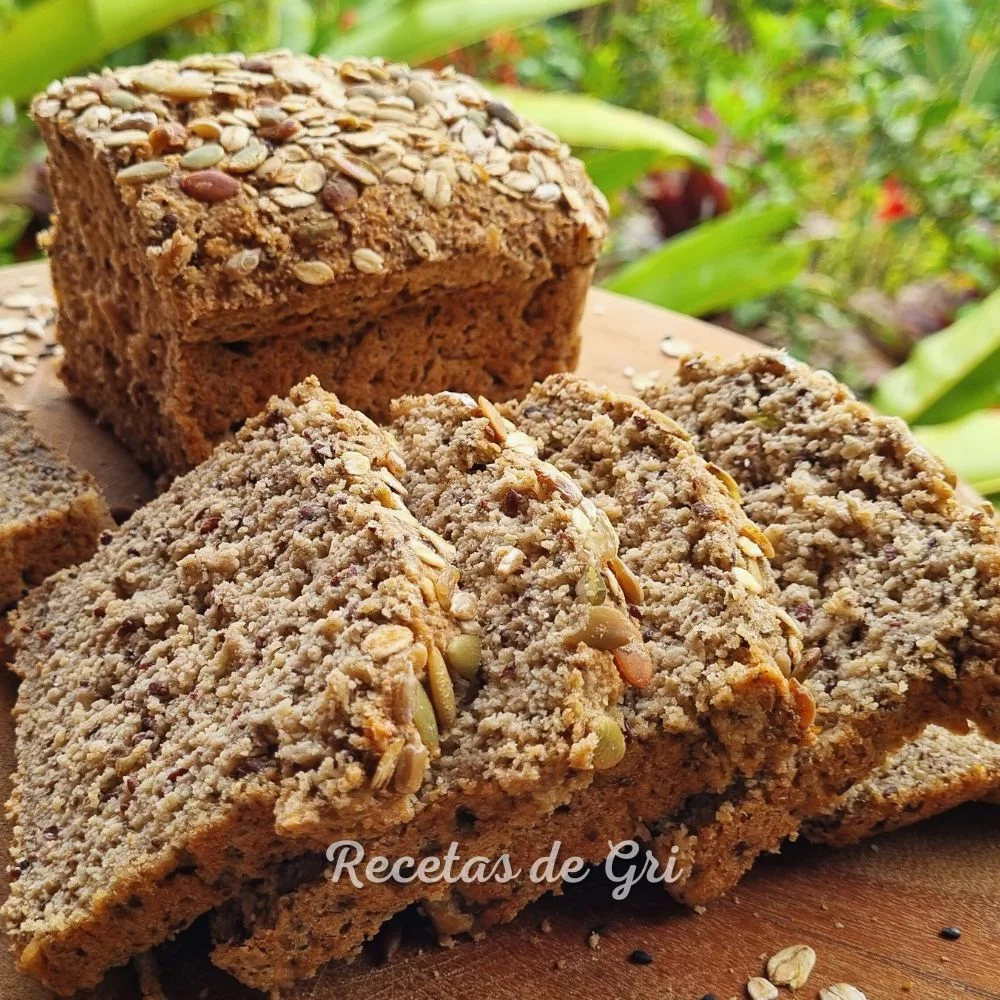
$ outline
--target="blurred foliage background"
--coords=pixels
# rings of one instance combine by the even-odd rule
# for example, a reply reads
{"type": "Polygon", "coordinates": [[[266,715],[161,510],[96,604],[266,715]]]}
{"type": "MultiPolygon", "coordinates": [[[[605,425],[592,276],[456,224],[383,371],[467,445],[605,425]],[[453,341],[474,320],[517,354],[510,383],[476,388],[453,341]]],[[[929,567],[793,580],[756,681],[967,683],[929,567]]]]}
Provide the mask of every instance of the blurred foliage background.
{"type": "Polygon", "coordinates": [[[995,0],[516,0],[222,0],[0,0],[0,264],[31,258],[49,211],[41,149],[24,111],[26,97],[52,77],[91,68],[210,50],[253,51],[277,46],[332,55],[367,54],[456,67],[494,82],[514,104],[559,132],[576,148],[613,204],[614,228],[598,277],[607,287],[722,323],[833,371],[888,411],[925,427],[924,439],[984,491],[1000,493],[1000,410],[1000,78],[1000,7],[995,0]]]}

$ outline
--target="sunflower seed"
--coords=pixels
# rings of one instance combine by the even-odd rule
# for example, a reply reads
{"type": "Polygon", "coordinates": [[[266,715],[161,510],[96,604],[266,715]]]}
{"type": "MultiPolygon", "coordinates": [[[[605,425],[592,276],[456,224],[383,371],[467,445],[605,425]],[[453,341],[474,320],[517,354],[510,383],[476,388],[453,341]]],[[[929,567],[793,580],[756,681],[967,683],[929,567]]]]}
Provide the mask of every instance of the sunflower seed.
{"type": "Polygon", "coordinates": [[[118,132],[110,132],[106,134],[103,140],[106,147],[111,148],[118,148],[128,146],[135,146],[147,143],[148,135],[144,130],[131,129],[118,132]]]}
{"type": "Polygon", "coordinates": [[[363,649],[371,655],[375,660],[385,660],[396,654],[408,649],[414,644],[414,636],[410,629],[404,626],[393,624],[388,624],[377,627],[365,637],[361,644],[363,649]]]}
{"type": "Polygon", "coordinates": [[[616,720],[610,716],[601,716],[591,724],[591,731],[597,735],[598,741],[593,753],[592,762],[595,770],[604,770],[615,766],[623,759],[626,749],[624,735],[620,726],[616,720]]]}
{"type": "Polygon", "coordinates": [[[239,125],[227,125],[222,131],[219,137],[219,141],[222,147],[226,152],[233,153],[243,149],[247,144],[251,137],[251,132],[249,128],[241,124],[239,125]]]}
{"type": "Polygon", "coordinates": [[[371,787],[376,790],[386,787],[395,774],[397,762],[406,742],[401,737],[391,742],[381,757],[370,782],[371,787]]]}
{"type": "Polygon", "coordinates": [[[769,959],[767,965],[767,974],[771,982],[778,986],[788,986],[795,990],[805,985],[816,962],[816,953],[810,946],[798,944],[781,950],[769,959]]]}
{"type": "Polygon", "coordinates": [[[199,137],[212,141],[218,141],[221,137],[223,133],[223,128],[217,121],[211,118],[198,118],[189,122],[187,126],[188,130],[199,137]]]}
{"type": "Polygon", "coordinates": [[[259,265],[262,252],[258,249],[245,249],[237,252],[228,258],[224,266],[226,273],[232,278],[243,278],[254,272],[259,265]]]}
{"type": "Polygon", "coordinates": [[[133,186],[142,185],[169,175],[170,171],[169,167],[161,161],[152,160],[137,163],[118,171],[115,178],[116,183],[120,185],[133,186]]]}
{"type": "Polygon", "coordinates": [[[108,106],[120,109],[125,111],[129,111],[142,107],[142,102],[140,98],[126,90],[118,89],[109,92],[104,95],[103,100],[108,106]]]}
{"type": "Polygon", "coordinates": [[[222,160],[225,154],[221,145],[214,143],[206,143],[194,148],[183,155],[180,160],[180,166],[187,170],[203,170],[214,166],[222,160]]]}
{"type": "Polygon", "coordinates": [[[452,186],[448,179],[442,171],[431,169],[423,175],[423,187],[421,193],[430,206],[437,209],[443,209],[450,203],[452,195],[452,186]]]}
{"type": "Polygon", "coordinates": [[[631,571],[621,560],[618,556],[613,556],[609,559],[608,564],[619,584],[626,601],[632,605],[642,605],[644,596],[640,582],[631,571]]]}
{"type": "Polygon", "coordinates": [[[693,347],[690,343],[680,338],[670,337],[666,337],[661,341],[660,346],[661,353],[667,357],[674,359],[678,359],[693,352],[693,347]]]}
{"type": "Polygon", "coordinates": [[[819,990],[819,1000],[867,1000],[865,994],[855,986],[844,983],[838,983],[819,990]]]}
{"type": "Polygon", "coordinates": [[[427,749],[407,744],[402,751],[396,769],[394,780],[394,789],[401,794],[412,794],[419,790],[428,766],[429,756],[427,749]]]}
{"type": "Polygon", "coordinates": [[[319,286],[325,285],[333,281],[335,276],[331,267],[323,261],[300,261],[294,265],[293,272],[297,279],[305,284],[319,286]]]}
{"type": "Polygon", "coordinates": [[[707,466],[709,471],[721,482],[732,499],[739,503],[742,499],[739,487],[734,478],[726,471],[713,463],[708,463],[707,466]]]}
{"type": "Polygon", "coordinates": [[[321,164],[315,161],[309,161],[300,168],[295,180],[295,186],[305,192],[314,194],[323,190],[326,179],[326,170],[321,164]]]}
{"type": "Polygon", "coordinates": [[[372,165],[359,158],[337,152],[329,154],[326,160],[328,164],[342,173],[364,185],[368,186],[377,184],[379,180],[379,174],[372,165]]]}
{"type": "Polygon", "coordinates": [[[737,540],[737,547],[746,555],[751,558],[757,559],[763,557],[763,551],[757,543],[746,537],[741,535],[737,540]]]}
{"type": "Polygon", "coordinates": [[[400,166],[388,170],[383,176],[383,180],[389,183],[405,185],[412,185],[414,178],[414,172],[405,167],[400,166]]]}
{"type": "Polygon", "coordinates": [[[746,989],[750,1000],[777,1000],[779,993],[778,989],[769,981],[761,977],[752,977],[747,983],[746,989]]]}
{"type": "Polygon", "coordinates": [[[734,581],[738,583],[747,590],[756,595],[760,595],[763,591],[761,584],[751,572],[741,566],[737,566],[732,569],[732,574],[734,581]]]}
{"type": "Polygon", "coordinates": [[[133,112],[121,115],[110,123],[110,129],[117,131],[129,130],[133,129],[148,132],[156,126],[158,122],[156,115],[150,112],[133,112]]]}
{"type": "Polygon", "coordinates": [[[352,149],[360,151],[374,149],[383,145],[390,139],[385,133],[377,130],[359,132],[344,132],[339,137],[340,141],[352,149]]]}
{"type": "Polygon", "coordinates": [[[405,237],[410,248],[420,257],[424,259],[431,259],[437,255],[438,250],[436,242],[430,234],[425,231],[418,230],[406,234],[405,237]]]}
{"type": "Polygon", "coordinates": [[[183,75],[170,81],[164,86],[157,88],[162,95],[178,102],[188,102],[212,96],[213,88],[212,82],[203,77],[183,75]]]}
{"type": "Polygon", "coordinates": [[[352,262],[359,271],[370,274],[382,271],[384,267],[384,261],[380,254],[369,248],[359,248],[352,253],[352,262]]]}

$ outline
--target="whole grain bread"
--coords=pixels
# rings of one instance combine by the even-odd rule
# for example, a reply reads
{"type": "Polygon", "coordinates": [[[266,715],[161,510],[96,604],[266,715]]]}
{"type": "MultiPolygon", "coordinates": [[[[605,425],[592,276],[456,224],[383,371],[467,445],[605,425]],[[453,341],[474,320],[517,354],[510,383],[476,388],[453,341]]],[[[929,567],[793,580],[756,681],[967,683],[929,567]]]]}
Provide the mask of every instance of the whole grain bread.
{"type": "MultiPolygon", "coordinates": [[[[478,601],[481,663],[462,662],[461,650],[445,654],[457,703],[450,711],[433,784],[425,787],[413,821],[380,837],[355,837],[369,857],[443,859],[452,843],[461,855],[455,870],[475,855],[497,859],[521,829],[529,828],[594,780],[595,773],[616,765],[625,751],[620,702],[623,684],[613,645],[625,646],[632,661],[642,658],[642,644],[623,595],[604,587],[604,572],[628,574],[617,558],[618,540],[607,521],[568,478],[534,457],[531,441],[502,420],[492,406],[455,393],[399,400],[392,425],[406,460],[407,503],[418,520],[453,544],[464,584],[478,601]],[[610,624],[625,634],[618,639],[602,631],[610,624]]],[[[359,889],[319,853],[281,866],[269,877],[245,889],[216,919],[213,961],[258,990],[276,988],[311,975],[327,960],[352,957],[391,915],[419,899],[446,894],[448,883],[394,882],[379,884],[363,878],[359,889]]],[[[441,717],[440,692],[431,691],[441,717]]]]}
{"type": "Polygon", "coordinates": [[[426,742],[413,713],[414,689],[427,670],[428,653],[474,625],[478,609],[470,596],[458,588],[450,601],[463,607],[461,619],[438,603],[432,581],[448,562],[449,546],[407,515],[397,477],[405,471],[393,437],[309,381],[269,407],[207,461],[133,516],[86,564],[54,575],[23,602],[16,621],[19,649],[14,666],[22,678],[15,713],[17,766],[8,811],[13,827],[10,896],[2,912],[20,968],[63,993],[96,983],[106,969],[170,936],[276,860],[357,831],[386,829],[410,818],[436,749],[426,742]]]}
{"type": "MultiPolygon", "coordinates": [[[[493,807],[482,783],[463,804],[461,823],[474,822],[474,832],[446,824],[422,849],[437,852],[454,839],[462,845],[461,856],[507,854],[519,878],[457,887],[448,893],[425,885],[393,895],[366,885],[361,893],[316,878],[321,865],[273,880],[264,899],[241,899],[241,911],[230,906],[214,958],[258,989],[315,972],[322,961],[345,956],[345,941],[354,942],[358,911],[384,919],[403,903],[420,899],[443,939],[509,919],[534,898],[556,885],[529,881],[529,866],[561,840],[561,857],[575,855],[599,862],[607,851],[607,842],[628,839],[698,790],[726,788],[735,776],[780,768],[807,737],[812,703],[782,672],[792,670],[799,657],[798,629],[774,606],[774,583],[754,537],[760,537],[718,477],[697,457],[681,428],[636,400],[614,395],[572,376],[553,376],[509,412],[518,431],[506,425],[508,444],[529,455],[540,446],[543,478],[572,498],[583,488],[582,511],[592,507],[617,528],[622,547],[602,573],[550,594],[557,607],[579,609],[592,601],[626,602],[639,620],[649,662],[643,663],[627,645],[615,654],[630,684],[619,708],[627,735],[622,760],[588,780],[549,789],[550,802],[544,811],[493,807]]],[[[394,425],[408,460],[409,502],[433,529],[461,538],[482,515],[478,488],[463,480],[483,477],[492,496],[500,479],[490,468],[468,475],[470,461],[431,445],[440,434],[439,426],[405,404],[394,425]],[[451,502],[442,503],[441,489],[453,490],[451,502]]],[[[490,548],[471,537],[457,559],[470,586],[483,577],[504,596],[525,587],[525,597],[542,602],[529,577],[537,557],[507,542],[489,558],[490,548]]],[[[494,710],[523,714],[530,701],[508,677],[495,693],[494,710]]],[[[514,513],[526,501],[522,489],[504,494],[503,507],[514,513]]],[[[379,852],[400,857],[400,841],[384,837],[379,852]]],[[[501,641],[510,628],[500,616],[494,622],[501,641]]],[[[487,755],[475,767],[487,773],[492,763],[487,755]]],[[[466,749],[456,746],[456,761],[467,759],[466,749]]],[[[498,598],[483,595],[481,606],[491,606],[498,598]]],[[[534,632],[527,621],[515,634],[534,632]]]]}
{"type": "Polygon", "coordinates": [[[606,203],[558,137],[521,117],[467,76],[363,59],[338,61],[275,52],[258,55],[214,54],[114,70],[56,82],[31,105],[48,150],[57,217],[49,250],[60,310],[58,335],[65,348],[62,378],[137,455],[160,470],[180,472],[206,457],[214,443],[296,382],[312,373],[346,402],[382,418],[395,395],[452,388],[503,397],[525,391],[536,378],[576,365],[583,301],[606,228],[606,203]]]}
{"type": "MultiPolygon", "coordinates": [[[[621,558],[635,571],[643,592],[642,631],[654,670],[648,686],[628,692],[622,706],[629,740],[625,760],[572,798],[566,807],[511,843],[513,859],[524,871],[558,839],[563,857],[578,856],[599,864],[611,843],[647,839],[651,828],[693,796],[721,791],[732,784],[782,773],[801,746],[811,741],[812,701],[796,681],[785,678],[796,670],[804,653],[799,628],[777,605],[777,590],[766,558],[767,542],[734,498],[731,478],[698,457],[687,434],[673,421],[635,399],[602,389],[582,378],[565,374],[550,377],[507,410],[520,428],[537,440],[541,456],[577,480],[613,524],[621,540],[621,558]]],[[[467,886],[427,908],[442,937],[464,931],[475,933],[513,918],[526,904],[554,886],[524,878],[503,885],[467,886]]]]}
{"type": "Polygon", "coordinates": [[[853,787],[825,814],[810,820],[803,826],[803,833],[810,841],[848,846],[869,837],[895,830],[937,815],[963,803],[985,797],[1000,789],[1000,744],[984,739],[976,732],[958,736],[936,726],[929,726],[917,739],[906,745],[867,780],[853,787]]]}
{"type": "Polygon", "coordinates": [[[648,402],[677,419],[690,432],[701,454],[730,473],[742,492],[745,512],[762,528],[775,552],[772,561],[785,611],[800,623],[809,650],[799,675],[817,703],[818,742],[802,751],[793,770],[776,781],[739,781],[721,795],[696,797],[659,830],[661,851],[679,850],[689,877],[679,890],[686,900],[700,903],[728,889],[761,851],[776,849],[804,820],[823,814],[853,785],[869,777],[890,755],[932,722],[961,733],[974,721],[988,738],[1000,737],[1000,543],[992,511],[970,507],[955,494],[955,477],[917,443],[900,420],[878,416],[831,377],[769,352],[723,361],[699,356],[684,361],[676,378],[643,393],[648,402]]]}
{"type": "MultiPolygon", "coordinates": [[[[58,570],[86,559],[97,549],[99,535],[115,525],[93,477],[68,465],[67,460],[45,444],[23,416],[0,400],[0,469],[3,473],[0,494],[0,616],[30,589],[58,570]]],[[[0,662],[4,655],[0,637],[0,662]]],[[[4,627],[0,618],[0,633],[4,627]]]]}

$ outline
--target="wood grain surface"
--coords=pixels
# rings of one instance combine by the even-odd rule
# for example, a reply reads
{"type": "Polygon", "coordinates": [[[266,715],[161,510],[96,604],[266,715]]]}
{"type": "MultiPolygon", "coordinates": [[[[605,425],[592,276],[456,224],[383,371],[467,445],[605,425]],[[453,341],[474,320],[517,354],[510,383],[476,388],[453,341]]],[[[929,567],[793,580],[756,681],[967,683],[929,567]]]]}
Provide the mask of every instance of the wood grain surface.
{"type": "MultiPolygon", "coordinates": [[[[314,980],[282,994],[283,1000],[597,1000],[616,998],[698,1000],[710,992],[722,1000],[744,996],[747,978],[763,974],[764,958],[788,944],[807,943],[819,953],[815,971],[798,996],[815,998],[819,989],[835,982],[853,983],[872,1000],[1000,999],[1000,807],[973,804],[922,825],[845,851],[792,844],[779,856],[764,858],[735,892],[698,915],[671,903],[658,885],[636,889],[625,903],[611,899],[611,885],[598,871],[560,898],[546,898],[480,942],[461,941],[449,950],[434,946],[416,914],[404,914],[355,965],[328,967],[314,980]],[[382,961],[388,941],[401,934],[403,943],[390,961],[382,961]],[[651,965],[635,965],[628,957],[637,948],[654,957],[651,965]],[[960,941],[941,940],[941,927],[960,926],[960,941]],[[596,948],[587,943],[596,929],[596,948]]],[[[729,332],[595,289],[591,294],[584,325],[583,373],[616,389],[629,390],[631,377],[670,368],[660,342],[729,354],[754,346],[729,332]]],[[[64,392],[49,361],[27,383],[15,389],[0,382],[0,391],[30,407],[30,417],[45,437],[98,477],[119,517],[152,495],[152,483],[64,392]]],[[[204,919],[157,953],[165,1000],[252,1000],[260,997],[211,967],[207,960],[207,930],[204,919]]],[[[16,690],[11,676],[2,675],[0,683],[0,793],[6,799],[14,750],[9,711],[16,690]]],[[[48,991],[17,974],[4,942],[0,942],[0,1000],[52,1000],[48,991]]],[[[112,972],[99,989],[78,994],[86,1000],[135,1000],[142,995],[132,968],[112,972]]],[[[0,295],[30,283],[31,290],[47,291],[47,276],[41,264],[0,270],[0,295]]],[[[6,855],[7,829],[0,845],[6,855]]]]}

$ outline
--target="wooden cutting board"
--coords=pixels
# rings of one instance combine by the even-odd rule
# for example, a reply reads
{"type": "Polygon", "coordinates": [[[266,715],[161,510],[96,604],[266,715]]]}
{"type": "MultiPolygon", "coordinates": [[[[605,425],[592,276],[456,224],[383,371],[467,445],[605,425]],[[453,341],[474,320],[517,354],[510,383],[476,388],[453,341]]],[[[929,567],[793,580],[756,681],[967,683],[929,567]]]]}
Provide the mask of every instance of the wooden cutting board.
{"type": "MultiPolygon", "coordinates": [[[[696,1000],[711,992],[721,1000],[744,996],[747,977],[763,974],[763,958],[790,944],[809,943],[819,955],[815,971],[800,996],[815,998],[819,989],[835,982],[853,983],[872,1000],[952,1000],[959,997],[1000,1000],[1000,807],[967,806],[929,823],[844,851],[794,844],[781,855],[762,860],[737,890],[699,916],[668,901],[659,886],[648,886],[620,904],[610,897],[611,884],[596,874],[561,898],[544,899],[480,943],[462,942],[449,950],[434,946],[414,914],[397,921],[404,941],[390,962],[380,962],[380,941],[353,966],[329,968],[312,981],[281,995],[286,1000],[468,1000],[473,997],[518,1000],[642,998],[696,1000]],[[951,943],[938,937],[941,927],[960,926],[962,939],[951,943]],[[654,963],[639,966],[628,959],[634,949],[647,950],[654,963]],[[587,944],[596,929],[597,948],[587,944]]],[[[666,371],[673,362],[660,350],[665,337],[670,354],[692,347],[727,354],[754,347],[750,342],[718,328],[594,289],[585,316],[582,374],[621,390],[655,370],[666,371]]],[[[0,391],[30,407],[30,417],[45,437],[97,476],[120,517],[152,495],[151,483],[113,440],[64,394],[50,361],[18,389],[0,382],[0,391]]],[[[252,1000],[260,997],[212,968],[206,958],[206,930],[203,920],[157,953],[166,1000],[252,1000]]],[[[51,1000],[49,992],[17,974],[5,947],[0,947],[0,1000],[51,1000]]],[[[0,299],[15,289],[48,294],[47,273],[41,264],[0,270],[0,299]]],[[[113,972],[99,989],[79,995],[90,1000],[134,1000],[141,995],[131,968],[113,972]]],[[[8,795],[13,739],[7,711],[0,712],[0,796],[8,795]]],[[[8,710],[15,691],[10,676],[0,677],[0,700],[8,710]]]]}

